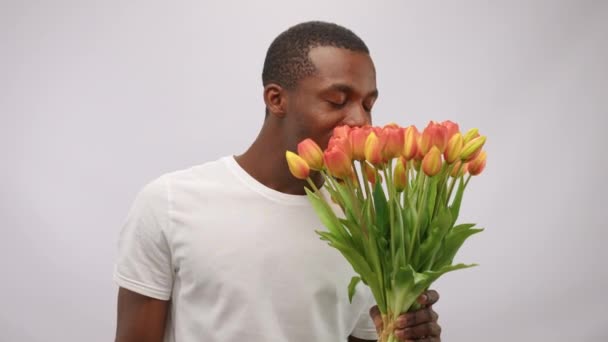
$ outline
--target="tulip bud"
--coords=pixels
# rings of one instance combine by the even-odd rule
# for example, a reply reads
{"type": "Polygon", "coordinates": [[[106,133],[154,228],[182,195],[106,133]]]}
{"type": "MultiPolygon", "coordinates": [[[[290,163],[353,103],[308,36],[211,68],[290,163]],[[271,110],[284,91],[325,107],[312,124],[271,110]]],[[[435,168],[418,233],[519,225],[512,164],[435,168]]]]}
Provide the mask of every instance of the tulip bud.
{"type": "Polygon", "coordinates": [[[290,151],[286,151],[286,157],[289,169],[293,176],[299,179],[304,179],[308,178],[310,171],[309,165],[307,163],[303,158],[296,154],[290,151]]]}
{"type": "Polygon", "coordinates": [[[383,146],[382,153],[384,161],[388,161],[401,155],[403,149],[404,143],[404,134],[402,128],[396,125],[388,125],[383,128],[379,137],[380,139],[380,144],[383,146]]]}
{"type": "Polygon", "coordinates": [[[442,126],[446,127],[447,131],[447,136],[448,142],[455,134],[460,132],[459,125],[449,120],[446,120],[441,123],[442,126]]]}
{"type": "Polygon", "coordinates": [[[406,161],[408,161],[415,157],[418,150],[418,145],[417,141],[419,137],[419,132],[415,126],[411,125],[404,130],[404,144],[403,151],[402,155],[403,155],[406,161]]]}
{"type": "Polygon", "coordinates": [[[459,133],[455,133],[452,137],[448,142],[447,147],[444,153],[444,157],[447,163],[451,164],[455,161],[460,158],[460,155],[463,148],[463,136],[459,133]]]}
{"type": "Polygon", "coordinates": [[[466,173],[467,171],[468,163],[463,164],[461,160],[457,160],[454,164],[450,174],[451,177],[456,178],[460,177],[466,173]]]}
{"type": "Polygon", "coordinates": [[[408,180],[407,169],[406,165],[407,161],[402,157],[397,160],[397,162],[394,171],[393,182],[394,180],[395,187],[398,192],[403,191],[407,186],[408,180]]]}
{"type": "Polygon", "coordinates": [[[473,139],[477,137],[479,137],[478,129],[476,128],[472,128],[465,133],[464,138],[464,143],[465,145],[473,139]]]}
{"type": "Polygon", "coordinates": [[[365,159],[365,143],[368,136],[372,129],[368,126],[363,127],[356,127],[351,130],[349,134],[349,139],[351,143],[352,155],[352,159],[361,161],[365,159]]]}
{"type": "Polygon", "coordinates": [[[321,170],[323,167],[323,152],[319,146],[311,139],[307,138],[301,142],[297,145],[298,155],[304,159],[311,169],[316,170],[321,170]]]}
{"type": "Polygon", "coordinates": [[[382,151],[382,147],[379,139],[375,133],[371,132],[366,139],[364,155],[365,153],[365,159],[373,165],[376,166],[380,165],[383,161],[382,151]]]}
{"type": "Polygon", "coordinates": [[[352,146],[351,142],[348,137],[349,136],[344,137],[340,137],[332,136],[329,141],[328,144],[328,149],[329,149],[335,146],[342,150],[342,151],[346,153],[349,158],[352,158],[352,146]]]}
{"type": "Polygon", "coordinates": [[[460,156],[461,160],[466,161],[470,161],[478,155],[486,141],[486,136],[480,136],[473,139],[464,145],[461,152],[460,156]]]}
{"type": "Polygon", "coordinates": [[[486,161],[487,157],[486,151],[481,151],[477,157],[476,157],[468,163],[468,169],[469,173],[473,176],[479,175],[484,169],[486,165],[486,161]]]}
{"type": "Polygon", "coordinates": [[[336,146],[327,149],[324,154],[324,161],[327,169],[332,176],[342,179],[346,179],[351,176],[353,172],[351,163],[353,163],[351,159],[343,150],[336,146]]]}
{"type": "Polygon", "coordinates": [[[365,162],[364,162],[360,165],[362,165],[363,171],[365,174],[367,179],[370,183],[375,184],[376,180],[376,172],[374,168],[369,163],[365,162]]]}
{"type": "Polygon", "coordinates": [[[338,137],[347,138],[351,129],[351,127],[347,125],[341,125],[343,126],[338,126],[334,128],[333,133],[333,137],[338,137]]]}
{"type": "Polygon", "coordinates": [[[442,154],[445,150],[447,145],[447,128],[435,122],[431,121],[423,131],[419,147],[421,148],[423,156],[427,154],[433,146],[436,146],[442,154]]]}
{"type": "Polygon", "coordinates": [[[441,152],[437,146],[433,146],[429,152],[424,156],[422,163],[422,168],[425,174],[430,177],[437,175],[441,171],[442,165],[441,152]]]}
{"type": "Polygon", "coordinates": [[[382,178],[380,174],[378,174],[376,169],[373,166],[366,162],[362,162],[363,172],[366,172],[365,173],[367,180],[373,185],[375,185],[377,180],[377,176],[380,177],[380,182],[382,182],[382,178]]]}

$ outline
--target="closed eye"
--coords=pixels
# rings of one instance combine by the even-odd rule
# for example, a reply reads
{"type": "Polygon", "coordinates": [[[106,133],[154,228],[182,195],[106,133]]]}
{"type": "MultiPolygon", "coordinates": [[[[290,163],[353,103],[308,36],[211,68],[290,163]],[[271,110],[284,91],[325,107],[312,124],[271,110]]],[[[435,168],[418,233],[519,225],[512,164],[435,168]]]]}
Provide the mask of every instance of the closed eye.
{"type": "Polygon", "coordinates": [[[346,101],[341,102],[337,102],[331,101],[328,100],[327,102],[334,108],[339,109],[343,108],[346,105],[346,101]]]}

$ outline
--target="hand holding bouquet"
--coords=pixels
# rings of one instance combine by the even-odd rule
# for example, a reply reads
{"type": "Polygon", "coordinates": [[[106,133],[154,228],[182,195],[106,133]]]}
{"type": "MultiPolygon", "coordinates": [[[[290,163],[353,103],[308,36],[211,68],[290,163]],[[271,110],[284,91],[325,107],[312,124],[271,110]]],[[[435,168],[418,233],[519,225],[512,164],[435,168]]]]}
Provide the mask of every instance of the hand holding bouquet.
{"type": "Polygon", "coordinates": [[[393,124],[382,127],[356,127],[342,126],[336,127],[325,151],[309,138],[299,144],[297,154],[287,150],[286,157],[290,170],[295,177],[307,180],[310,188],[306,188],[307,196],[327,231],[316,231],[319,235],[346,258],[358,275],[352,278],[348,289],[350,300],[360,280],[371,289],[382,316],[383,328],[379,341],[395,341],[394,331],[396,319],[401,313],[418,309],[417,299],[436,280],[447,272],[476,265],[452,264],[456,253],[468,237],[483,230],[471,224],[456,224],[464,192],[472,176],[480,175],[486,165],[486,152],[482,149],[486,139],[474,128],[462,135],[458,125],[450,121],[439,123],[431,121],[421,134],[415,126],[403,127],[393,124]],[[334,210],[309,177],[311,172],[320,172],[324,179],[324,188],[341,210],[334,210]]]}

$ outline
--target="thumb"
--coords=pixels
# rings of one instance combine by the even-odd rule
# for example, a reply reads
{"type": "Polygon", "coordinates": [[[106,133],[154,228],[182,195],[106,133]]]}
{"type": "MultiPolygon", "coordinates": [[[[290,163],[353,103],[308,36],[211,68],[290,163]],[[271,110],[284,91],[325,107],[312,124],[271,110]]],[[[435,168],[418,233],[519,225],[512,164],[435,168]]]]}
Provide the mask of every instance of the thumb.
{"type": "Polygon", "coordinates": [[[382,318],[381,313],[377,305],[375,305],[370,309],[369,313],[373,321],[376,328],[378,334],[382,333],[383,327],[383,322],[382,318]]]}

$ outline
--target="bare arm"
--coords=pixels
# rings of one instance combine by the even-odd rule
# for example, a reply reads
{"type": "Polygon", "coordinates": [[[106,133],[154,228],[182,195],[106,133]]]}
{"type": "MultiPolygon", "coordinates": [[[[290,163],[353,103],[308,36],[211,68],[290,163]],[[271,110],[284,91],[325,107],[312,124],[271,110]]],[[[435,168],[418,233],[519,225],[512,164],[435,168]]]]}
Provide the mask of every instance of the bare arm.
{"type": "Polygon", "coordinates": [[[120,287],[118,295],[117,316],[116,342],[162,342],[164,337],[165,325],[169,306],[169,302],[148,297],[120,287]]]}

